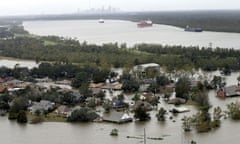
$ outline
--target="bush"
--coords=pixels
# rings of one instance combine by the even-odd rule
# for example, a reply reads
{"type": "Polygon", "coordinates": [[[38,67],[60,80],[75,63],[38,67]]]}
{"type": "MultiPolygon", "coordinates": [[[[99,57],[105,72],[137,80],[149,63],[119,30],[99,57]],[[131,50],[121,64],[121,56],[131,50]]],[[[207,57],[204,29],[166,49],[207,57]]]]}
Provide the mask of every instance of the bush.
{"type": "Polygon", "coordinates": [[[27,119],[26,112],[21,110],[18,114],[17,118],[17,122],[22,123],[27,123],[28,120],[27,119]]]}
{"type": "Polygon", "coordinates": [[[74,110],[71,115],[67,120],[67,121],[72,122],[89,122],[94,120],[99,117],[99,115],[95,113],[95,112],[88,108],[82,108],[80,109],[74,110]]]}
{"type": "Polygon", "coordinates": [[[140,106],[136,108],[134,112],[134,117],[140,121],[145,121],[150,119],[150,116],[148,112],[147,114],[147,111],[144,107],[140,106]]]}
{"type": "Polygon", "coordinates": [[[34,118],[30,121],[31,124],[35,124],[43,122],[44,120],[42,117],[38,116],[34,118]]]}
{"type": "Polygon", "coordinates": [[[10,110],[8,117],[9,120],[13,120],[17,119],[18,115],[18,113],[11,111],[10,110]]]}

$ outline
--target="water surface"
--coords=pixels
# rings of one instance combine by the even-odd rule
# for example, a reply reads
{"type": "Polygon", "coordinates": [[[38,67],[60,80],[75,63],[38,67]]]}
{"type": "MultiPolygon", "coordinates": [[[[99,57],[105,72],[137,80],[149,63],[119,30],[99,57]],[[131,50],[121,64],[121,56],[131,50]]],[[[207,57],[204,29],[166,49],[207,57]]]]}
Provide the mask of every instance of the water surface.
{"type": "Polygon", "coordinates": [[[151,43],[167,45],[176,45],[208,47],[209,46],[216,47],[231,48],[240,49],[240,44],[239,42],[240,38],[240,34],[236,33],[216,32],[210,32],[206,31],[198,33],[199,32],[186,32],[181,28],[166,25],[154,24],[153,27],[142,28],[138,28],[134,22],[127,21],[113,20],[105,20],[105,23],[98,23],[98,20],[60,20],[56,21],[26,21],[23,23],[26,30],[27,30],[34,34],[41,35],[55,35],[59,36],[77,38],[81,42],[86,41],[90,43],[98,44],[119,42],[117,43],[127,43],[128,47],[138,43],[151,43]]]}

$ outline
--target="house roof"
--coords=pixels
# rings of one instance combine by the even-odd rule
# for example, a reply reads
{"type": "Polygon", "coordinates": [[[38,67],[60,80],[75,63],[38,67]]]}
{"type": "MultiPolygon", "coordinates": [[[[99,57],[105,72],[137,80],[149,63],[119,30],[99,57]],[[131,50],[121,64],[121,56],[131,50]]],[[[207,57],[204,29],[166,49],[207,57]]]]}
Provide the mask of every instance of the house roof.
{"type": "Polygon", "coordinates": [[[109,89],[120,90],[122,88],[122,84],[118,83],[109,83],[107,84],[103,86],[102,85],[102,89],[109,89]]]}
{"type": "Polygon", "coordinates": [[[7,87],[0,85],[0,92],[3,92],[7,87]]]}
{"type": "Polygon", "coordinates": [[[138,72],[143,72],[148,68],[155,68],[159,69],[160,67],[160,65],[156,63],[149,63],[145,64],[137,65],[133,67],[133,71],[138,72]]]}
{"type": "Polygon", "coordinates": [[[125,101],[119,100],[113,100],[112,104],[113,108],[122,108],[127,106],[127,103],[123,102],[125,101]]]}
{"type": "Polygon", "coordinates": [[[132,121],[132,119],[127,113],[123,112],[112,111],[109,113],[104,113],[103,116],[103,121],[106,121],[118,123],[122,123],[132,121]]]}
{"type": "Polygon", "coordinates": [[[103,83],[90,83],[89,88],[99,88],[103,86],[105,84],[103,83]]]}
{"type": "Polygon", "coordinates": [[[34,113],[38,110],[42,110],[40,111],[46,110],[53,109],[54,105],[55,104],[51,102],[46,100],[42,100],[39,102],[34,102],[32,107],[30,108],[33,113],[34,113]]]}
{"type": "Polygon", "coordinates": [[[19,84],[24,82],[16,79],[12,79],[14,80],[11,80],[4,82],[4,85],[14,85],[19,84]]]}
{"type": "Polygon", "coordinates": [[[189,112],[190,110],[188,108],[184,107],[174,107],[173,109],[172,107],[172,112],[174,110],[178,112],[179,113],[189,112]]]}
{"type": "Polygon", "coordinates": [[[140,107],[140,106],[145,108],[147,111],[151,111],[153,108],[153,106],[149,103],[145,101],[140,101],[142,100],[138,101],[134,104],[136,105],[133,105],[132,109],[134,110],[139,107],[140,107]]]}
{"type": "Polygon", "coordinates": [[[57,84],[70,85],[71,85],[71,81],[69,80],[64,80],[60,81],[56,81],[55,83],[57,84]]]}
{"type": "Polygon", "coordinates": [[[177,104],[175,103],[180,102],[182,104],[186,103],[186,100],[182,98],[172,98],[174,99],[170,99],[168,102],[168,104],[177,104]]]}
{"type": "Polygon", "coordinates": [[[226,87],[225,86],[224,90],[226,97],[237,96],[239,96],[240,94],[240,86],[234,85],[226,87]]]}
{"type": "Polygon", "coordinates": [[[155,98],[155,95],[152,93],[143,93],[141,97],[142,100],[146,99],[150,99],[155,98]]]}
{"type": "Polygon", "coordinates": [[[58,107],[57,110],[58,113],[66,113],[71,111],[71,108],[68,107],[64,105],[62,105],[58,107]]]}

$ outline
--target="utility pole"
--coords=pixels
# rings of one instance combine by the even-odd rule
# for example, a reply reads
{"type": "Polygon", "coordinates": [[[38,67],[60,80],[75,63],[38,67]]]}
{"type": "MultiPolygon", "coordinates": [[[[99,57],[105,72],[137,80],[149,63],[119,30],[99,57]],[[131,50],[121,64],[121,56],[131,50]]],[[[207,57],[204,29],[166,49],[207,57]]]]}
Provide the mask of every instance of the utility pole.
{"type": "Polygon", "coordinates": [[[144,130],[144,144],[146,144],[146,136],[145,127],[144,130]]]}

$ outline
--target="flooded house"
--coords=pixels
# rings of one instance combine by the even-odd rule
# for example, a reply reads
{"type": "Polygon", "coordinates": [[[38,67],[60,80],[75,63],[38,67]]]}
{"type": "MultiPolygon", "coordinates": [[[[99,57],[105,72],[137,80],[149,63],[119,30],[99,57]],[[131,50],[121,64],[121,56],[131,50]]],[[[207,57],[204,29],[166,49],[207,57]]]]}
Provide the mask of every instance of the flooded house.
{"type": "Polygon", "coordinates": [[[116,111],[112,111],[108,113],[104,113],[102,119],[103,121],[116,123],[120,124],[123,123],[130,122],[134,119],[126,112],[120,112],[116,111]]]}
{"type": "Polygon", "coordinates": [[[223,98],[229,97],[240,96],[240,86],[238,85],[231,85],[233,86],[229,86],[221,88],[217,90],[217,96],[223,98]]]}

